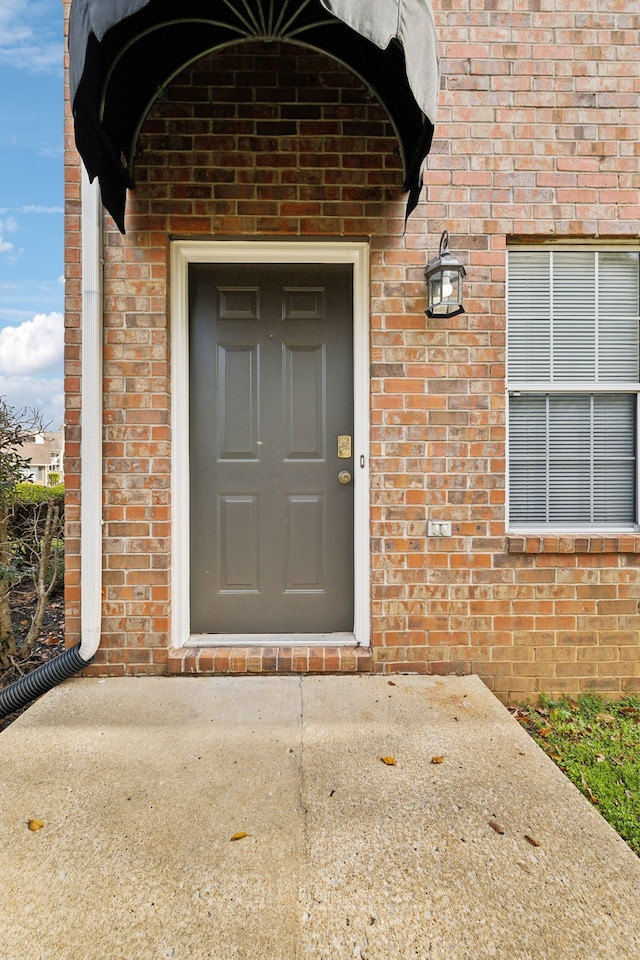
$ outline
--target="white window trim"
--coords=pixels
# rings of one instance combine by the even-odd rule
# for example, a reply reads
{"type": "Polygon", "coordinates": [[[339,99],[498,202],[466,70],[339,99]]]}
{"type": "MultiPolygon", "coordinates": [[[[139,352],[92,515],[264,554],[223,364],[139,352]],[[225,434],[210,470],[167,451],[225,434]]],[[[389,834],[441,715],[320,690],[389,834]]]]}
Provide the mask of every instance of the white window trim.
{"type": "Polygon", "coordinates": [[[640,253],[640,245],[637,239],[621,239],[615,242],[601,243],[595,238],[590,238],[578,243],[569,243],[565,241],[548,241],[532,244],[507,244],[505,262],[505,325],[506,337],[505,360],[505,385],[506,391],[505,414],[505,527],[507,535],[528,536],[532,537],[549,534],[591,536],[635,533],[640,531],[640,382],[624,382],[598,383],[575,381],[570,382],[512,381],[508,379],[509,361],[509,273],[508,260],[510,252],[583,252],[591,249],[598,252],[616,252],[627,250],[640,253]],[[544,523],[519,525],[510,521],[509,497],[510,491],[510,476],[509,397],[527,393],[615,393],[636,394],[636,523],[627,525],[608,525],[592,526],[544,523]]]}
{"type": "Polygon", "coordinates": [[[248,240],[173,240],[171,249],[172,515],[172,646],[214,646],[355,645],[365,647],[370,646],[369,431],[369,246],[367,242],[345,241],[272,241],[248,240]],[[353,265],[354,291],[353,318],[354,388],[354,577],[354,634],[301,634],[285,637],[276,634],[190,636],[189,451],[188,275],[189,263],[348,263],[353,265]]]}

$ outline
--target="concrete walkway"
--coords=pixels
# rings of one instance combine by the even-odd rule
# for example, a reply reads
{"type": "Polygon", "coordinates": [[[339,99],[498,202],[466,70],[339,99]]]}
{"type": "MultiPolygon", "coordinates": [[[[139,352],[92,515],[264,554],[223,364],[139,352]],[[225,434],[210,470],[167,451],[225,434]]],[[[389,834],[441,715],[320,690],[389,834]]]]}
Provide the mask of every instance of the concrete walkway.
{"type": "Polygon", "coordinates": [[[477,678],[353,677],[74,679],[48,694],[0,736],[0,960],[308,960],[637,960],[640,955],[640,862],[477,678]],[[27,828],[29,818],[45,822],[36,833],[27,828]]]}

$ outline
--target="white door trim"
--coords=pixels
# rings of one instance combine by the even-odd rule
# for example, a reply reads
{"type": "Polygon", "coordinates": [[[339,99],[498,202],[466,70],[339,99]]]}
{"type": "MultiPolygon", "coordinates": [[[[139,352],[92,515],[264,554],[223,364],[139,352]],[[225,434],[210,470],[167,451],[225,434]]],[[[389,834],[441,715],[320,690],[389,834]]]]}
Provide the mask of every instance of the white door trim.
{"type": "Polygon", "coordinates": [[[184,240],[171,243],[172,525],[172,644],[174,648],[189,645],[330,645],[351,643],[363,646],[370,646],[370,548],[369,525],[369,248],[367,242],[345,241],[266,241],[184,240]],[[237,636],[216,634],[190,638],[189,449],[188,274],[189,263],[349,263],[353,265],[354,289],[353,317],[354,385],[354,634],[300,634],[287,637],[259,634],[237,636]]]}

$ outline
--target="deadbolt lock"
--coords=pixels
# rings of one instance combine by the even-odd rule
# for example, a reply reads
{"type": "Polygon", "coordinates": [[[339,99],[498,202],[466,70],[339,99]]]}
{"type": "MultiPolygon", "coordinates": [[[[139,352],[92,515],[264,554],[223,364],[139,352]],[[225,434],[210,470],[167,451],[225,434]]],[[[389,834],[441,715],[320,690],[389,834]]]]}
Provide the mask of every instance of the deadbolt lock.
{"type": "Polygon", "coordinates": [[[351,436],[345,435],[339,435],[337,441],[337,456],[341,459],[349,459],[352,455],[352,440],[351,436]]]}

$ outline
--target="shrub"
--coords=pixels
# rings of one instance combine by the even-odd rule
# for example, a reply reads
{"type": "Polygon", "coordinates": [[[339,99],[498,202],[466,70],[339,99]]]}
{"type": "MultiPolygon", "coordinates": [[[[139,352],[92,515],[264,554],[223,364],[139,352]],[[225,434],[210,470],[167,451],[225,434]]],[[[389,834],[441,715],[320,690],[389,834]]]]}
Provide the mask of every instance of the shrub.
{"type": "Polygon", "coordinates": [[[15,565],[22,570],[22,575],[31,577],[36,595],[36,606],[28,633],[23,645],[23,654],[30,652],[42,629],[47,602],[63,576],[64,564],[64,486],[46,487],[30,483],[21,483],[16,485],[8,523],[8,534],[15,565]]]}

